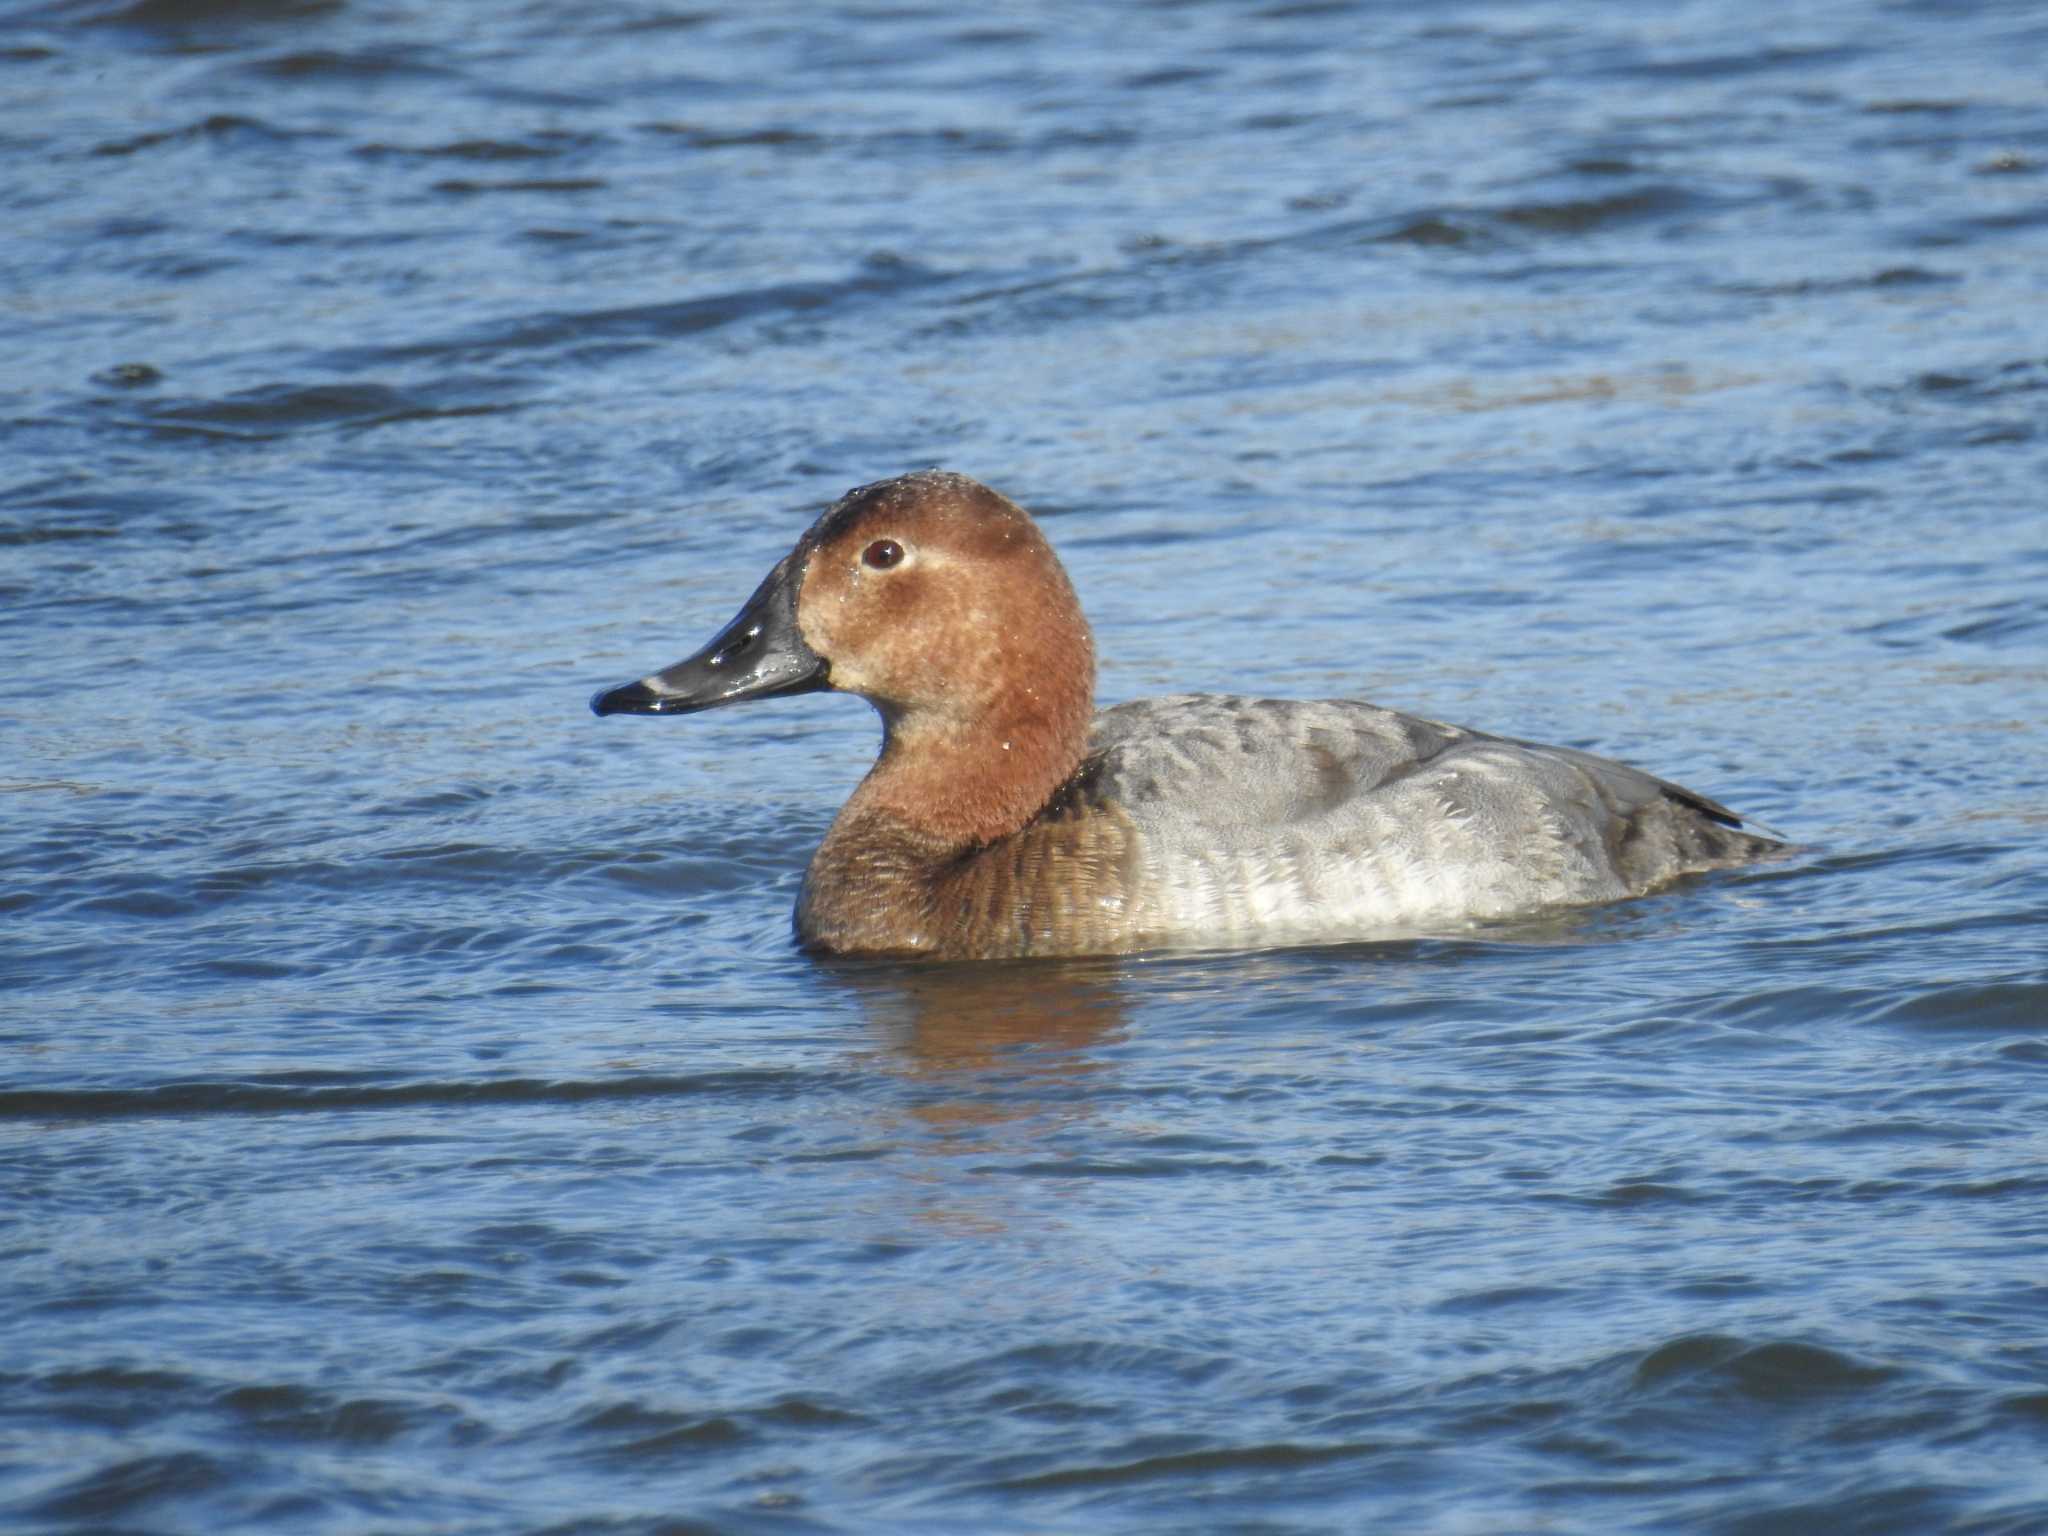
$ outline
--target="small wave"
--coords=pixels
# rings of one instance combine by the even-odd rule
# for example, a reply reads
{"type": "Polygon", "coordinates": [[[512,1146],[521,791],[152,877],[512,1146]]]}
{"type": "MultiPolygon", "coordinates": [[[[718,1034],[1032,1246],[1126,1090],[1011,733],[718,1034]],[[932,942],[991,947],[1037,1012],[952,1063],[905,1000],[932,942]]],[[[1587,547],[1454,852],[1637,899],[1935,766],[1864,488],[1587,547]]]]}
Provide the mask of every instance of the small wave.
{"type": "Polygon", "coordinates": [[[441,144],[410,146],[375,141],[357,147],[352,152],[356,157],[371,160],[397,159],[452,160],[488,163],[551,159],[596,147],[601,141],[594,135],[540,132],[526,139],[464,139],[441,144]]]}
{"type": "Polygon", "coordinates": [[[1040,1492],[1204,1476],[1222,1472],[1259,1472],[1288,1471],[1394,1453],[1405,1454],[1412,1448],[1402,1443],[1367,1441],[1324,1444],[1273,1442],[1240,1446],[1221,1446],[1112,1462],[1055,1468],[1048,1471],[992,1481],[987,1487],[1004,1492],[1040,1492]]]}
{"type": "Polygon", "coordinates": [[[1205,1178],[1226,1174],[1261,1176],[1275,1174],[1277,1165],[1261,1159],[1194,1159],[1130,1158],[1126,1159],[1071,1159],[978,1167],[976,1173],[1003,1173],[1025,1177],[1094,1180],[1121,1178],[1149,1179],[1181,1177],[1205,1178]]]}
{"type": "Polygon", "coordinates": [[[1834,277],[1797,277],[1766,281],[1746,280],[1732,281],[1715,285],[1715,291],[1732,295],[1767,298],[1818,297],[1854,293],[1869,290],[1891,290],[1930,287],[1953,287],[1963,282],[1960,274],[1917,265],[1888,266],[1869,273],[1834,277]]]}
{"type": "Polygon", "coordinates": [[[594,310],[525,313],[444,337],[395,346],[334,349],[322,355],[322,362],[342,373],[423,360],[488,359],[514,353],[563,348],[635,349],[720,329],[749,320],[838,309],[844,305],[952,282],[952,277],[908,261],[886,257],[872,260],[853,276],[836,281],[787,283],[749,289],[735,289],[688,299],[594,310]]]}
{"type": "Polygon", "coordinates": [[[0,548],[109,538],[116,537],[119,531],[113,528],[86,526],[47,526],[26,528],[0,528],[0,548]]]}
{"type": "Polygon", "coordinates": [[[1604,73],[1642,78],[1645,88],[1652,88],[1660,82],[1683,80],[1722,80],[1769,72],[1816,69],[1826,64],[1846,64],[1855,58],[1859,50],[1848,46],[1763,46],[1752,50],[1708,53],[1665,59],[1647,59],[1633,53],[1613,59],[1604,73]]]}
{"type": "Polygon", "coordinates": [[[562,1080],[511,1078],[476,1081],[435,1081],[385,1084],[349,1079],[349,1074],[298,1074],[302,1081],[198,1081],[129,1089],[59,1089],[0,1091],[0,1120],[79,1121],[149,1117],[234,1115],[407,1109],[422,1106],[564,1105],[713,1095],[784,1098],[816,1091],[823,1081],[817,1073],[791,1070],[735,1069],[701,1074],[562,1080]]]}
{"type": "MultiPolygon", "coordinates": [[[[379,383],[274,384],[211,400],[152,401],[130,420],[158,434],[254,441],[273,440],[295,431],[330,427],[365,428],[409,421],[494,414],[519,409],[517,404],[500,398],[505,385],[460,381],[421,391],[405,391],[379,383]]],[[[124,412],[135,408],[127,402],[117,402],[124,412]]]]}
{"type": "Polygon", "coordinates": [[[814,1397],[787,1394],[755,1407],[731,1406],[710,1413],[651,1407],[636,1400],[610,1401],[585,1411],[571,1429],[595,1442],[590,1451],[599,1460],[637,1464],[679,1457],[693,1460],[705,1453],[757,1442],[770,1435],[776,1438],[870,1428],[873,1421],[865,1414],[814,1397]]]}
{"type": "Polygon", "coordinates": [[[716,129],[686,122],[657,122],[646,125],[646,131],[679,139],[693,149],[716,150],[733,148],[812,149],[821,148],[829,142],[825,136],[811,131],[783,126],[769,126],[752,129],[716,129]]]}
{"type": "Polygon", "coordinates": [[[604,1441],[596,1450],[602,1459],[641,1462],[738,1444],[752,1437],[735,1418],[725,1413],[697,1414],[649,1408],[636,1402],[610,1404],[589,1413],[577,1428],[604,1441]]]}
{"type": "Polygon", "coordinates": [[[1482,232],[1456,218],[1437,213],[1426,213],[1404,219],[1389,231],[1373,238],[1385,243],[1414,245],[1423,247],[1440,246],[1456,247],[1482,243],[1485,238],[1482,232]]]}
{"type": "Polygon", "coordinates": [[[1611,227],[1665,217],[1694,208],[1701,202],[1697,195],[1675,186],[1655,184],[1604,197],[1513,204],[1492,211],[1491,217],[1510,226],[1553,234],[1585,235],[1611,227]]]}
{"type": "Polygon", "coordinates": [[[222,1461],[199,1453],[189,1451],[130,1458],[79,1476],[42,1500],[33,1511],[44,1518],[86,1521],[111,1519],[158,1500],[199,1494],[233,1480],[233,1473],[222,1461]]]}
{"type": "Polygon", "coordinates": [[[1799,1341],[1777,1340],[1754,1342],[1729,1335],[1703,1334],[1674,1340],[1647,1353],[1634,1368],[1633,1385],[1638,1391],[1694,1389],[1697,1384],[1759,1402],[1785,1402],[1838,1394],[1862,1394],[1893,1381],[1900,1374],[1897,1368],[1869,1363],[1828,1347],[1799,1341]]]}
{"type": "MultiPolygon", "coordinates": [[[[2014,395],[2025,396],[2048,390],[2048,364],[2031,358],[2011,362],[1988,364],[1976,368],[1926,371],[1915,376],[1905,388],[1912,394],[1950,404],[1972,406],[2014,395]]],[[[1905,391],[1892,390],[1894,396],[1905,391]]]]}
{"type": "Polygon", "coordinates": [[[220,1393],[215,1402],[237,1419],[244,1432],[285,1440],[353,1446],[373,1446],[391,1442],[411,1430],[446,1414],[417,1404],[382,1398],[343,1398],[294,1384],[241,1386],[220,1393]]]}
{"type": "Polygon", "coordinates": [[[605,179],[596,177],[562,177],[558,178],[521,178],[492,181],[469,178],[452,178],[434,182],[432,191],[449,196],[471,196],[498,193],[575,193],[604,190],[609,184],[605,179]]]}
{"type": "Polygon", "coordinates": [[[241,139],[273,143],[306,136],[285,131],[257,119],[234,114],[213,114],[193,123],[176,128],[148,132],[125,139],[104,141],[94,147],[91,154],[101,157],[122,157],[165,145],[200,141],[219,142],[241,139]]]}
{"type": "Polygon", "coordinates": [[[341,10],[345,0],[131,0],[86,9],[88,13],[74,17],[77,24],[106,27],[123,27],[175,33],[187,29],[230,25],[240,27],[295,22],[341,10]]]}
{"type": "Polygon", "coordinates": [[[1043,1340],[988,1354],[973,1354],[945,1365],[906,1374],[895,1382],[892,1389],[915,1398],[936,1398],[960,1392],[978,1392],[1000,1382],[1015,1387],[1020,1380],[1040,1383],[1071,1378],[1084,1383],[1097,1380],[1144,1381],[1177,1390],[1193,1390],[1210,1384],[1236,1364],[1230,1355],[1209,1351],[1118,1340],[1073,1338],[1043,1340]]]}
{"type": "Polygon", "coordinates": [[[441,76],[446,71],[422,65],[389,53],[373,51],[345,52],[330,50],[289,51],[236,65],[239,74],[270,82],[327,82],[350,85],[408,75],[423,79],[441,76]]]}
{"type": "Polygon", "coordinates": [[[2030,1033],[2038,1030],[2048,1015],[2048,981],[2017,976],[2007,980],[1984,980],[1953,984],[1912,992],[1878,1011],[1873,1017],[1889,1025],[1939,1032],[1959,1031],[1973,1034],[2030,1033]]]}

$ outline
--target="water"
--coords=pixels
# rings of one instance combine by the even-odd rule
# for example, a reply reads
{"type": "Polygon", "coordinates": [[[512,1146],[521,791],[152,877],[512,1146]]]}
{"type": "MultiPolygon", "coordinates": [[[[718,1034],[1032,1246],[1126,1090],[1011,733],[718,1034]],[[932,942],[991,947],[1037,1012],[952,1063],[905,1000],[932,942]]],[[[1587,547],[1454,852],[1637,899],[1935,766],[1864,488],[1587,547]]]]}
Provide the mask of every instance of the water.
{"type": "Polygon", "coordinates": [[[976,21],[940,8],[63,0],[0,20],[0,1062],[0,1525],[22,1532],[2048,1531],[2048,95],[2048,19],[2032,4],[1039,5],[976,21]],[[876,742],[863,705],[812,697],[681,721],[592,720],[584,700],[700,644],[824,503],[852,484],[933,462],[982,476],[1041,513],[1097,626],[1106,701],[1177,688],[1348,696],[1618,755],[1727,800],[1799,842],[1796,858],[1574,919],[1430,942],[1020,966],[820,964],[788,945],[796,873],[876,742]]]}

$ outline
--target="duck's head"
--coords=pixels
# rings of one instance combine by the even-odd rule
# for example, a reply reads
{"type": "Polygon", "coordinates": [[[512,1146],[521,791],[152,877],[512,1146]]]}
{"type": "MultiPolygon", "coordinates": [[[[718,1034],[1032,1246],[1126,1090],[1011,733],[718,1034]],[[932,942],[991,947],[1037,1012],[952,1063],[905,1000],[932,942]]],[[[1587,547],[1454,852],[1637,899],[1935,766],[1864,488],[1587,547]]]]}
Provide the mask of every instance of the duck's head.
{"type": "Polygon", "coordinates": [[[682,714],[754,699],[830,688],[858,694],[878,706],[895,746],[987,736],[996,748],[1022,747],[1018,735],[1085,735],[1095,675],[1092,639],[1067,576],[1034,521],[1015,503],[967,476],[930,470],[855,488],[824,513],[771,572],[737,615],[699,652],[659,672],[595,696],[595,713],[682,714]]]}

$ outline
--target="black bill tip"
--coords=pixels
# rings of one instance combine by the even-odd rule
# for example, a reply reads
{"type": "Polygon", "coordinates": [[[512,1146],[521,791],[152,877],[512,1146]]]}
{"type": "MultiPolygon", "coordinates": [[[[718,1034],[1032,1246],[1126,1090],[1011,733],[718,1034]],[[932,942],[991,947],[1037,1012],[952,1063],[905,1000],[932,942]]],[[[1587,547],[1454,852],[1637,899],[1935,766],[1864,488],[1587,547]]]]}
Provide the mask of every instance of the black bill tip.
{"type": "Polygon", "coordinates": [[[662,695],[643,681],[637,681],[596,693],[590,700],[591,711],[600,717],[617,714],[656,714],[664,712],[667,706],[662,695]]]}
{"type": "Polygon", "coordinates": [[[590,708],[599,716],[618,714],[671,715],[692,713],[739,701],[813,691],[830,686],[828,663],[806,644],[796,617],[796,598],[802,572],[798,550],[777,565],[737,615],[702,650],[664,670],[594,695],[590,708]]]}

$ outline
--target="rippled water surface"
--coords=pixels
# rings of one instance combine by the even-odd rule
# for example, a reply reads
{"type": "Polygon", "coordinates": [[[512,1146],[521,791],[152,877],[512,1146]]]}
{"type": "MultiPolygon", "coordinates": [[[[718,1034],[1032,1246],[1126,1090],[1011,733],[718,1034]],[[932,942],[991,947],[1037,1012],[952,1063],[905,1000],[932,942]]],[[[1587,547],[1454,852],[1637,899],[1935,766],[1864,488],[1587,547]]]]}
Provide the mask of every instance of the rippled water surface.
{"type": "Polygon", "coordinates": [[[20,1532],[2048,1532],[2048,19],[2037,4],[1181,4],[1007,8],[60,0],[0,11],[0,1522],[20,1532]],[[1797,842],[1795,857],[1579,918],[1420,942],[1012,967],[819,963],[788,942],[796,875],[877,739],[858,701],[814,696],[684,720],[593,720],[585,699],[708,638],[821,505],[850,485],[934,462],[982,476],[1041,514],[1097,625],[1105,700],[1182,688],[1354,697],[1623,757],[1731,802],[1797,842]]]}

